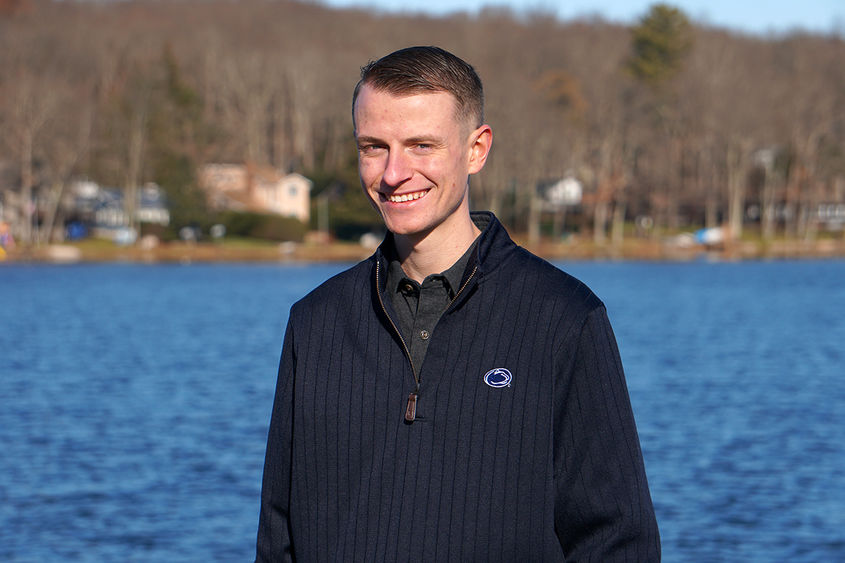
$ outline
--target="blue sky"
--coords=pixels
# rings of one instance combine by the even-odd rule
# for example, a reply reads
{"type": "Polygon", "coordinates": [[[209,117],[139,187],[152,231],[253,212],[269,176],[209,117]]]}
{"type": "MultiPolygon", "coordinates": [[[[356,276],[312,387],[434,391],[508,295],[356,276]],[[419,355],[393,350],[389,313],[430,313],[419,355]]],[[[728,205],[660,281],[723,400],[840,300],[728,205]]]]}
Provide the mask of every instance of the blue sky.
{"type": "MultiPolygon", "coordinates": [[[[668,3],[679,7],[693,20],[715,26],[756,34],[783,33],[799,28],[809,31],[827,33],[834,32],[845,37],[845,0],[677,0],[668,3]]],[[[535,7],[555,14],[564,19],[599,13],[604,19],[617,22],[631,23],[644,13],[655,1],[619,0],[450,0],[321,0],[325,4],[341,7],[353,6],[393,11],[407,11],[441,15],[456,11],[467,11],[473,13],[485,5],[509,6],[517,11],[524,7],[535,7]]]]}

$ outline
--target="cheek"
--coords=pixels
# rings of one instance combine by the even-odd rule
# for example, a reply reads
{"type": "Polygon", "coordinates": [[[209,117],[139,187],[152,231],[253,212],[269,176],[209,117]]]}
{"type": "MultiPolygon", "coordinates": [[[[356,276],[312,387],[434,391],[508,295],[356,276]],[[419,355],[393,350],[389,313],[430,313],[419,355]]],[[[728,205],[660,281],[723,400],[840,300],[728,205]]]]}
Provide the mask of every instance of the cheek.
{"type": "Polygon", "coordinates": [[[378,193],[376,189],[371,189],[372,183],[367,183],[366,179],[362,177],[361,180],[361,186],[363,194],[366,199],[369,203],[375,210],[380,212],[379,207],[379,197],[378,193]]]}
{"type": "Polygon", "coordinates": [[[467,176],[467,172],[461,161],[457,160],[451,160],[453,161],[443,162],[436,172],[442,179],[443,183],[451,188],[463,183],[464,178],[467,176]]]}
{"type": "Polygon", "coordinates": [[[365,187],[372,185],[373,181],[378,180],[380,173],[380,168],[377,163],[370,160],[363,161],[359,160],[358,168],[360,177],[365,187]]]}

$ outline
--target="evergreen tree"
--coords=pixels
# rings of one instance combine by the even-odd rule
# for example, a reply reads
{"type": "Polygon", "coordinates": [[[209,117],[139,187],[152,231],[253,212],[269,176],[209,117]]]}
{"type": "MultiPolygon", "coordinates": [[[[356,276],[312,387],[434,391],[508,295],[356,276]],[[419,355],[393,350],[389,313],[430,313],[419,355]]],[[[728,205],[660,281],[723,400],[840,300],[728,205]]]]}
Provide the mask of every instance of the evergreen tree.
{"type": "Polygon", "coordinates": [[[655,88],[659,87],[678,73],[682,67],[683,59],[692,47],[692,28],[686,15],[677,8],[664,4],[655,4],[632,30],[632,53],[627,65],[629,70],[635,78],[655,88]]]}

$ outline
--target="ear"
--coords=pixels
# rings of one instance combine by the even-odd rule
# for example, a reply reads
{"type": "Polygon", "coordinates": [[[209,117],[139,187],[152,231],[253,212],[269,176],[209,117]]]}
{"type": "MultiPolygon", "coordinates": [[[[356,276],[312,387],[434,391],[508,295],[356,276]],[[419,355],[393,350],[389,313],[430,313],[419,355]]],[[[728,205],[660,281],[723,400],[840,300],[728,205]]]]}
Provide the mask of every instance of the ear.
{"type": "Polygon", "coordinates": [[[470,142],[468,168],[469,174],[476,174],[483,168],[492,145],[492,130],[490,126],[485,124],[480,126],[471,133],[469,139],[470,142]]]}

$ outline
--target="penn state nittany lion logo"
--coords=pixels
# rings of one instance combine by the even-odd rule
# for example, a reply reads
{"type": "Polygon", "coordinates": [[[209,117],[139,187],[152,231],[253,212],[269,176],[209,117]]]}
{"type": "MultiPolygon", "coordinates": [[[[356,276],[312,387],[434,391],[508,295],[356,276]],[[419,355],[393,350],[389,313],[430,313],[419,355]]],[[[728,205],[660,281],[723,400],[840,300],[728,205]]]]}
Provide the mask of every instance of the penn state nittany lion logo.
{"type": "Polygon", "coordinates": [[[484,382],[491,387],[496,388],[509,387],[512,379],[512,374],[507,368],[494,368],[486,373],[483,378],[484,382]]]}

